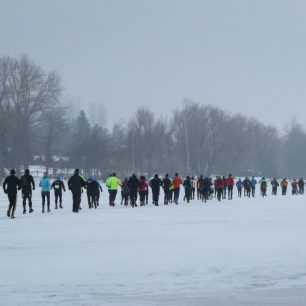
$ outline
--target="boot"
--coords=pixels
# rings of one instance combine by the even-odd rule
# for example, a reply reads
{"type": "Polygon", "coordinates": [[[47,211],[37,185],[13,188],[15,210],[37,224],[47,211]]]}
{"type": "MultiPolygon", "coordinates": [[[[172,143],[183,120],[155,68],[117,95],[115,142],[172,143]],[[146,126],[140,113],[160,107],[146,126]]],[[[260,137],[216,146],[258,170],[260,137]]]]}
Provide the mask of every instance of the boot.
{"type": "Polygon", "coordinates": [[[62,210],[63,206],[60,204],[61,205],[59,206],[62,210]]]}
{"type": "Polygon", "coordinates": [[[29,211],[29,213],[32,213],[33,211],[32,206],[29,211]]]}
{"type": "Polygon", "coordinates": [[[43,205],[42,209],[42,213],[45,213],[45,209],[43,205]]]}
{"type": "Polygon", "coordinates": [[[10,210],[8,210],[7,213],[7,217],[10,217],[10,210]]]}
{"type": "Polygon", "coordinates": [[[56,209],[58,209],[58,205],[56,203],[55,208],[56,209]]]}
{"type": "Polygon", "coordinates": [[[51,212],[50,207],[49,205],[47,211],[47,212],[51,212]]]}
{"type": "Polygon", "coordinates": [[[15,217],[13,213],[11,216],[11,219],[14,219],[15,217]]]}
{"type": "Polygon", "coordinates": [[[23,212],[23,214],[26,214],[26,209],[24,207],[23,212]]]}

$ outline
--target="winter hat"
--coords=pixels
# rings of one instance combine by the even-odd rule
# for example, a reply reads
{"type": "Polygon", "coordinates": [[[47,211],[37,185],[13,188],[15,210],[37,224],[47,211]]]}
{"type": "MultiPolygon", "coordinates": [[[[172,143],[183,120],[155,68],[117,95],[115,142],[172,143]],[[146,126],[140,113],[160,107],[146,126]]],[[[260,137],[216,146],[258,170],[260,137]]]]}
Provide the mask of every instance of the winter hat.
{"type": "Polygon", "coordinates": [[[16,173],[15,169],[11,169],[10,172],[11,175],[15,175],[16,173]]]}
{"type": "Polygon", "coordinates": [[[60,176],[57,176],[56,179],[59,180],[60,178],[60,176]]]}
{"type": "Polygon", "coordinates": [[[79,169],[75,169],[75,174],[79,174],[79,169]]]}
{"type": "Polygon", "coordinates": [[[30,171],[29,173],[29,169],[26,169],[25,172],[26,175],[29,175],[30,171]]]}

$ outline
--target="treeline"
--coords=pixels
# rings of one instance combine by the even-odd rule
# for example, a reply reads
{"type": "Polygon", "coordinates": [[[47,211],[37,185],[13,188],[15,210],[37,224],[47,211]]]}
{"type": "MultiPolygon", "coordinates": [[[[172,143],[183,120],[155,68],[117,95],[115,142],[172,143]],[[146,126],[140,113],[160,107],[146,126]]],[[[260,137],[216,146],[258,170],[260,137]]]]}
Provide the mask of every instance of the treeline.
{"type": "Polygon", "coordinates": [[[302,177],[306,168],[306,134],[301,125],[293,122],[285,135],[280,135],[275,127],[265,125],[253,118],[249,118],[238,114],[232,115],[211,105],[202,105],[188,100],[184,101],[183,106],[166,117],[156,118],[153,111],[144,107],[139,109],[126,123],[116,123],[111,130],[106,129],[104,123],[94,120],[90,121],[86,112],[81,110],[75,118],[69,108],[61,102],[62,82],[58,74],[52,72],[48,73],[24,55],[19,59],[7,57],[0,59],[0,174],[4,175],[4,168],[14,168],[18,171],[33,164],[42,164],[48,168],[60,169],[67,168],[81,168],[85,173],[94,172],[106,175],[115,170],[123,176],[132,173],[173,173],[178,170],[182,175],[206,174],[222,174],[274,176],[302,177]]]}

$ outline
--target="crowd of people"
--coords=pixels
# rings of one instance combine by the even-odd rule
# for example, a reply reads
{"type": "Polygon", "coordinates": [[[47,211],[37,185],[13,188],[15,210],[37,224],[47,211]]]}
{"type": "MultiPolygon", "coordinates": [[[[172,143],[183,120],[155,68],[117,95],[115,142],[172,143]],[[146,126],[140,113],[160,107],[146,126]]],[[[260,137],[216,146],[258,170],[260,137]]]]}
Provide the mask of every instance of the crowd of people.
{"type": "MultiPolygon", "coordinates": [[[[164,197],[163,195],[162,204],[169,205],[170,203],[179,204],[180,191],[182,187],[184,191],[183,200],[188,203],[192,200],[196,199],[205,202],[214,198],[220,201],[224,199],[232,200],[234,187],[236,186],[238,193],[238,197],[242,197],[242,190],[245,197],[255,197],[256,187],[259,184],[261,197],[267,196],[268,181],[264,177],[258,181],[254,177],[235,180],[231,174],[227,177],[218,176],[214,178],[205,176],[193,177],[188,176],[183,180],[177,172],[171,179],[167,173],[162,178],[156,173],[148,182],[145,176],[137,177],[134,173],[128,178],[121,179],[114,173],[107,178],[105,183],[109,194],[109,206],[115,206],[118,190],[121,189],[121,205],[136,207],[138,202],[140,206],[146,206],[149,202],[149,189],[151,189],[152,197],[152,203],[157,207],[160,203],[160,194],[162,188],[164,197]]],[[[27,203],[29,213],[33,213],[32,197],[32,193],[35,189],[35,181],[28,168],[25,172],[19,179],[16,175],[16,171],[12,169],[9,176],[6,177],[3,183],[3,190],[8,195],[9,205],[7,212],[7,216],[14,219],[17,201],[17,192],[21,189],[23,208],[23,214],[27,213],[27,203]]],[[[81,201],[82,193],[86,190],[88,205],[89,209],[99,207],[100,194],[103,190],[101,185],[95,176],[89,176],[86,181],[80,174],[79,169],[75,169],[74,174],[67,180],[68,188],[72,193],[72,211],[76,213],[81,209],[81,201]]],[[[55,209],[63,208],[63,192],[67,192],[64,182],[59,176],[52,182],[46,171],[38,183],[41,189],[42,207],[42,213],[51,212],[50,203],[50,191],[54,190],[55,209]]],[[[280,186],[282,195],[286,195],[289,184],[291,184],[292,191],[292,195],[304,194],[304,179],[300,178],[298,181],[294,178],[290,183],[286,178],[279,182],[275,177],[270,182],[272,189],[272,195],[277,195],[280,186]]]]}

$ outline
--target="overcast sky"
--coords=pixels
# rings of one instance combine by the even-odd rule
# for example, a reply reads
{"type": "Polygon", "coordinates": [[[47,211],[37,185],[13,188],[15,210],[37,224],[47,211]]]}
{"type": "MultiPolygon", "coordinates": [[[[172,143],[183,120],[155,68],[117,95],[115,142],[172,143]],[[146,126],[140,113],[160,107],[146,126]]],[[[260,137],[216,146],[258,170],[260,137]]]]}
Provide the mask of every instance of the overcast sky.
{"type": "Polygon", "coordinates": [[[295,116],[304,125],[306,106],[306,1],[299,0],[146,0],[0,0],[0,56],[8,55],[17,56],[26,54],[47,70],[57,70],[62,76],[66,97],[78,99],[83,103],[102,102],[108,110],[108,121],[112,123],[120,118],[130,116],[140,105],[148,105],[154,112],[166,114],[181,105],[183,98],[187,97],[204,104],[212,104],[229,111],[250,115],[281,128],[295,116]]]}

